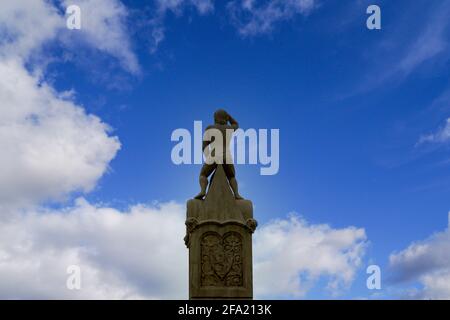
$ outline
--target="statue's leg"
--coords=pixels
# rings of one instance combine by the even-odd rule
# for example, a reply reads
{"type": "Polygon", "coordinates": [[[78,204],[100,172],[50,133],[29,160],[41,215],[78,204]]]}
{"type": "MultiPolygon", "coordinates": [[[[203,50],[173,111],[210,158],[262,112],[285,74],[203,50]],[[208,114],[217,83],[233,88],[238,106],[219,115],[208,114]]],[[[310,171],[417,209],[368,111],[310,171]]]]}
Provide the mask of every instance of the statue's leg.
{"type": "Polygon", "coordinates": [[[243,199],[243,197],[239,194],[238,189],[238,185],[237,181],[235,177],[235,169],[233,164],[224,164],[223,167],[230,184],[230,186],[233,191],[236,200],[237,199],[243,199]]]}
{"type": "Polygon", "coordinates": [[[199,194],[195,196],[195,199],[203,199],[206,194],[206,190],[208,185],[208,178],[210,174],[214,171],[217,166],[217,164],[204,164],[201,170],[199,180],[201,190],[199,194]]]}

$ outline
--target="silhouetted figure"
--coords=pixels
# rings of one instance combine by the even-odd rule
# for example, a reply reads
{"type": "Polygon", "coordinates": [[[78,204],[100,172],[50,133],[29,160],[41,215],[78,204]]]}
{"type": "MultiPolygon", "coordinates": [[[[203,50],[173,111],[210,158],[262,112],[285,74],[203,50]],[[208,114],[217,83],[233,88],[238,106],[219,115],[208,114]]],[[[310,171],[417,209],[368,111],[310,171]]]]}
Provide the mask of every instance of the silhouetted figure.
{"type": "Polygon", "coordinates": [[[220,159],[221,164],[211,160],[204,164],[201,170],[199,179],[201,190],[199,194],[194,199],[202,199],[205,197],[208,184],[208,178],[215,170],[219,164],[222,165],[232,190],[236,199],[243,199],[239,194],[237,181],[235,177],[235,169],[233,164],[229,147],[231,137],[233,132],[238,129],[238,122],[234,119],[223,109],[219,109],[214,114],[214,124],[207,127],[205,131],[205,139],[203,141],[202,149],[207,159],[220,159]],[[209,150],[209,145],[214,142],[215,135],[213,131],[217,130],[221,132],[223,144],[221,150],[214,149],[211,154],[209,150]]]}

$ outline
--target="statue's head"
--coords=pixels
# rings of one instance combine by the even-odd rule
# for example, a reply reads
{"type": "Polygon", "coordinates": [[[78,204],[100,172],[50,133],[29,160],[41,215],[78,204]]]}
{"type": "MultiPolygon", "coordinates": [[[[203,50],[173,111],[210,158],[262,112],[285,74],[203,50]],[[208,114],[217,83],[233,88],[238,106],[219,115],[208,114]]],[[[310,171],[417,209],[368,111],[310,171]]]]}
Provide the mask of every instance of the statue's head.
{"type": "Polygon", "coordinates": [[[214,122],[218,124],[227,124],[228,118],[228,114],[225,110],[221,109],[218,109],[214,114],[214,122]]]}

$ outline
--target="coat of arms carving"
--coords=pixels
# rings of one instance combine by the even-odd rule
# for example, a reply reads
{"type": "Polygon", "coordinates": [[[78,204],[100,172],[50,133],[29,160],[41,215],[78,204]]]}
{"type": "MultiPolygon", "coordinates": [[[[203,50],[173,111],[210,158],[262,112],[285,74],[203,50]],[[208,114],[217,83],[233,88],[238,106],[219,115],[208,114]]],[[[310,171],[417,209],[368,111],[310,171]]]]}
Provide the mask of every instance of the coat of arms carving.
{"type": "Polygon", "coordinates": [[[215,232],[208,232],[202,237],[201,244],[201,286],[243,286],[242,258],[242,239],[240,234],[236,232],[228,232],[222,236],[215,232]]]}

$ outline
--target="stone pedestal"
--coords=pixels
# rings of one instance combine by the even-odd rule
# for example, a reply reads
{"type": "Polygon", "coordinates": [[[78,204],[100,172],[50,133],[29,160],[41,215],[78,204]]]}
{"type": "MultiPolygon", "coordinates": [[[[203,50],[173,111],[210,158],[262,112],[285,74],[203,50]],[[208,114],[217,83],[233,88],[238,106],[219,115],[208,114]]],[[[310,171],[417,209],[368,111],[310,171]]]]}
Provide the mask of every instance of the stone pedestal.
{"type": "Polygon", "coordinates": [[[189,299],[253,299],[252,272],[252,236],[257,224],[253,217],[253,211],[252,202],[248,200],[235,200],[222,167],[219,165],[211,180],[208,192],[204,200],[193,199],[188,201],[187,206],[186,234],[185,243],[189,250],[189,299]]]}

